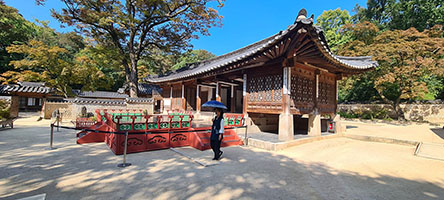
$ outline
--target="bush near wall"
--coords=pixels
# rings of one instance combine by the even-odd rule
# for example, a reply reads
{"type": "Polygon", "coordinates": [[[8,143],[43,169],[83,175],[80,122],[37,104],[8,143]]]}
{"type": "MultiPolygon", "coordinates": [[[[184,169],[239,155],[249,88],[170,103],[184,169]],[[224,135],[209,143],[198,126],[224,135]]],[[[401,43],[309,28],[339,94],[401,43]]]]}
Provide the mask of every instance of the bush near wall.
{"type": "Polygon", "coordinates": [[[0,101],[0,120],[2,120],[9,119],[10,117],[10,102],[8,100],[2,99],[0,101]]]}
{"type": "Polygon", "coordinates": [[[385,107],[386,106],[359,106],[356,108],[352,108],[342,109],[338,107],[339,110],[338,113],[341,117],[347,118],[351,118],[372,119],[376,119],[391,120],[394,118],[394,114],[390,109],[385,107]]]}

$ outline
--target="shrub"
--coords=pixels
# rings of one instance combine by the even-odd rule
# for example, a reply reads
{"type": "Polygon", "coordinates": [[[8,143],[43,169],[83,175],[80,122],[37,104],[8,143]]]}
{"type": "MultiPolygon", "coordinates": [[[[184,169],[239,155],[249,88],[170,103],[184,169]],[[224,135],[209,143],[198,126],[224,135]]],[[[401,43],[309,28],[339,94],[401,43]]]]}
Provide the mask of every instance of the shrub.
{"type": "Polygon", "coordinates": [[[338,114],[342,117],[351,119],[352,118],[368,119],[372,120],[375,119],[382,119],[386,120],[391,119],[389,115],[390,111],[383,107],[376,107],[374,108],[369,110],[365,109],[358,109],[351,111],[339,111],[338,114]]]}
{"type": "Polygon", "coordinates": [[[351,112],[341,111],[338,112],[338,114],[342,117],[351,119],[349,118],[357,118],[359,117],[355,114],[351,112]]]}
{"type": "Polygon", "coordinates": [[[2,99],[1,101],[0,99],[0,119],[6,119],[10,118],[10,102],[7,100],[2,99]]]}

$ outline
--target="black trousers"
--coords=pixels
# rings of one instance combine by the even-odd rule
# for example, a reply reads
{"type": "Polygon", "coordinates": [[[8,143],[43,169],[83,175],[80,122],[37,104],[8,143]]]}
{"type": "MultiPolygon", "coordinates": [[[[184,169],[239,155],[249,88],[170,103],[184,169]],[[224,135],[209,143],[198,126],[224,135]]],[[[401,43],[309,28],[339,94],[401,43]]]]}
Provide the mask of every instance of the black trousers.
{"type": "Polygon", "coordinates": [[[223,138],[220,140],[210,140],[210,145],[214,153],[214,158],[218,158],[219,156],[221,143],[223,138]]]}

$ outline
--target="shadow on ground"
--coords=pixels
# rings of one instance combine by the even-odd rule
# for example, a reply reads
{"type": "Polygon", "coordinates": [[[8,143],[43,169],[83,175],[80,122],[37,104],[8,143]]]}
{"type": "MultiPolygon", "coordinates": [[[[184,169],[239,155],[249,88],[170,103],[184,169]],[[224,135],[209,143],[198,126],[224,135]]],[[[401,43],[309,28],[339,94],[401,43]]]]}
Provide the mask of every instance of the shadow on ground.
{"type": "Polygon", "coordinates": [[[430,129],[430,130],[442,139],[444,139],[444,128],[434,128],[430,129]]]}
{"type": "Polygon", "coordinates": [[[350,125],[346,125],[346,129],[353,129],[358,128],[358,126],[350,125]]]}
{"type": "MultiPolygon", "coordinates": [[[[122,156],[115,156],[104,143],[81,145],[75,144],[74,132],[63,130],[55,134],[55,150],[48,150],[49,128],[45,127],[13,129],[0,133],[0,168],[0,199],[16,199],[46,193],[48,199],[207,199],[211,198],[220,199],[392,199],[444,199],[443,188],[433,183],[406,179],[390,176],[369,177],[346,171],[339,171],[319,163],[303,163],[286,156],[242,147],[223,148],[225,159],[218,165],[203,167],[169,150],[164,150],[130,154],[127,159],[133,165],[123,169],[115,167],[121,160],[122,156]]],[[[212,154],[206,151],[201,154],[212,154]]]]}

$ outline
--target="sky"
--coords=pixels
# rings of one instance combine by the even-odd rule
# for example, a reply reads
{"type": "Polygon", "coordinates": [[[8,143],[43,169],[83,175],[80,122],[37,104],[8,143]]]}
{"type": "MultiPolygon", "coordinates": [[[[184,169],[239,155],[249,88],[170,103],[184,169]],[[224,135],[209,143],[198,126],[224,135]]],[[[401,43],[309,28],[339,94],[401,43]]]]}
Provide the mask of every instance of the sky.
{"type": "MultiPolygon", "coordinates": [[[[314,13],[315,19],[324,11],[338,8],[348,10],[352,16],[352,10],[356,4],[366,7],[367,0],[289,0],[225,0],[225,6],[219,10],[220,15],[224,16],[222,27],[214,27],[210,29],[210,36],[203,36],[198,39],[191,42],[195,49],[204,49],[217,55],[222,55],[256,42],[275,34],[293,24],[300,9],[305,8],[309,16],[314,13]]],[[[60,10],[65,5],[59,0],[48,0],[44,6],[37,6],[33,0],[3,0],[7,5],[15,8],[28,20],[34,22],[36,19],[50,22],[49,26],[60,32],[72,31],[72,28],[60,28],[60,24],[51,16],[50,9],[60,10]]]]}

